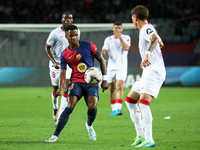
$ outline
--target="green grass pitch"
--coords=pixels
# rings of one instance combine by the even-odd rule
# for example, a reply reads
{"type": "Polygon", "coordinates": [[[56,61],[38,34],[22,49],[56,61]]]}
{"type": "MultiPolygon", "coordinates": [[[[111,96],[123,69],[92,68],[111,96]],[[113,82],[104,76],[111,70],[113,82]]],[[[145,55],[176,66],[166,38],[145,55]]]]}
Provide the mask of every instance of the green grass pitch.
{"type": "MultiPolygon", "coordinates": [[[[57,142],[55,143],[45,143],[44,141],[52,135],[55,129],[52,117],[52,106],[51,97],[52,87],[27,87],[25,88],[0,88],[0,150],[65,150],[63,149],[72,150],[126,150],[135,149],[134,147],[130,147],[135,136],[135,128],[129,116],[129,113],[124,102],[122,110],[124,114],[121,116],[110,117],[111,109],[109,101],[109,91],[104,92],[103,94],[100,88],[100,100],[98,104],[98,114],[93,126],[97,134],[97,139],[95,142],[90,140],[88,136],[87,131],[84,125],[87,119],[87,108],[83,99],[81,99],[75,108],[69,119],[69,122],[61,133],[57,142]]],[[[195,150],[200,149],[200,88],[176,88],[162,87],[158,99],[151,102],[151,109],[153,116],[153,135],[156,145],[155,150],[195,150]],[[165,119],[163,118],[170,115],[171,119],[165,119]]],[[[127,95],[130,89],[124,89],[124,97],[127,95]]]]}

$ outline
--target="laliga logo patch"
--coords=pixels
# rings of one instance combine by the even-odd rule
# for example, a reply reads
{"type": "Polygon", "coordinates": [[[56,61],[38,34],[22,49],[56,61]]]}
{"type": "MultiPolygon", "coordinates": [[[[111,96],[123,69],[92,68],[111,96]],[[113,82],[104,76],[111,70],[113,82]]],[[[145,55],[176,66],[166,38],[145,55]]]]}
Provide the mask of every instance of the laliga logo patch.
{"type": "Polygon", "coordinates": [[[77,54],[76,57],[76,59],[80,60],[82,58],[81,54],[77,54]]]}
{"type": "Polygon", "coordinates": [[[80,72],[85,72],[87,69],[87,67],[85,63],[80,63],[79,65],[78,63],[77,70],[80,72]]]}
{"type": "Polygon", "coordinates": [[[147,34],[149,34],[153,32],[154,31],[150,28],[149,27],[146,31],[147,34]]]}

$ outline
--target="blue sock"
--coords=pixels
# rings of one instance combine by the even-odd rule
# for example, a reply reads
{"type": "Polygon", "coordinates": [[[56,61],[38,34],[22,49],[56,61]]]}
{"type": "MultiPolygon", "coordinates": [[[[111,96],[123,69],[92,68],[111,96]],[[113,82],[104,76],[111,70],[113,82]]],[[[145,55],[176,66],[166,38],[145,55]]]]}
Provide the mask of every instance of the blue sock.
{"type": "Polygon", "coordinates": [[[96,117],[97,112],[97,108],[96,110],[88,110],[87,115],[88,113],[88,121],[87,122],[88,126],[91,126],[96,117]]]}
{"type": "Polygon", "coordinates": [[[53,135],[57,136],[58,137],[60,133],[68,121],[69,117],[69,116],[72,112],[72,110],[70,108],[66,107],[64,111],[62,113],[58,121],[58,123],[55,131],[53,135]]]}

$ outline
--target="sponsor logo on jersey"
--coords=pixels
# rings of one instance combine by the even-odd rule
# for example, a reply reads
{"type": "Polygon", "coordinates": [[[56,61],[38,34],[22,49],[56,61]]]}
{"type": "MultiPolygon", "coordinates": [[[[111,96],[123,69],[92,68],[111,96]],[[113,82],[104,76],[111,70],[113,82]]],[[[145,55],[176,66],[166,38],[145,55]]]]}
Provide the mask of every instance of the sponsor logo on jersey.
{"type": "Polygon", "coordinates": [[[69,59],[73,56],[72,55],[67,58],[69,59]]]}
{"type": "Polygon", "coordinates": [[[85,63],[79,63],[77,67],[77,70],[80,72],[85,72],[87,69],[87,67],[85,63]]]}
{"type": "Polygon", "coordinates": [[[76,57],[76,59],[80,60],[82,58],[81,54],[77,54],[76,57]]]}
{"type": "Polygon", "coordinates": [[[147,34],[149,34],[153,32],[154,31],[150,28],[149,27],[146,31],[147,34]]]}

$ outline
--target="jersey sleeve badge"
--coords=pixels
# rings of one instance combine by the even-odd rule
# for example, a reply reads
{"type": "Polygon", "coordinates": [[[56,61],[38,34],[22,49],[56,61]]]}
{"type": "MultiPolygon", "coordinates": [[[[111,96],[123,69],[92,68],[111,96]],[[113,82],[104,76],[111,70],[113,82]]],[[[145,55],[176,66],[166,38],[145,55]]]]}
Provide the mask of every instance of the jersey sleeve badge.
{"type": "Polygon", "coordinates": [[[146,31],[146,32],[148,35],[152,33],[154,31],[150,28],[149,27],[146,31]]]}

